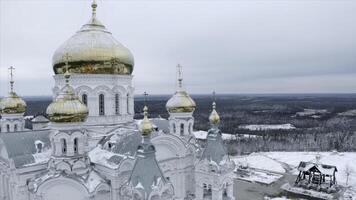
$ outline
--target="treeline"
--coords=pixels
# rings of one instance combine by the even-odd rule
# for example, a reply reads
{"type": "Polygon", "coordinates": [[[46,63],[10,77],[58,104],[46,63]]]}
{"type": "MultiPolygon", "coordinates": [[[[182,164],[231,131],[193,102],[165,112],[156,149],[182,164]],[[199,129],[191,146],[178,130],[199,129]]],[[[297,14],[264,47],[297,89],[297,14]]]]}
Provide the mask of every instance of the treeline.
{"type": "MultiPolygon", "coordinates": [[[[245,138],[227,143],[230,153],[244,153],[262,151],[328,151],[332,150],[345,151],[356,151],[356,143],[355,134],[352,130],[352,126],[356,126],[356,122],[351,118],[340,117],[339,113],[349,110],[356,109],[356,95],[333,95],[321,96],[313,95],[305,96],[301,95],[283,96],[262,96],[252,95],[248,96],[238,95],[220,95],[216,97],[217,105],[217,109],[221,119],[220,129],[225,133],[236,134],[258,135],[260,137],[255,137],[245,138]],[[294,125],[297,129],[282,130],[253,131],[240,129],[239,125],[256,124],[286,124],[289,123],[294,125]],[[321,115],[317,118],[313,118],[309,116],[299,117],[295,114],[305,109],[327,109],[328,112],[321,115]]],[[[196,112],[194,112],[195,121],[194,130],[208,130],[210,127],[208,119],[211,109],[212,97],[207,95],[197,96],[192,95],[197,104],[196,112]]],[[[149,96],[146,103],[149,107],[149,113],[150,117],[159,117],[168,118],[168,114],[166,110],[165,105],[170,96],[149,96]]],[[[35,99],[27,100],[28,107],[26,115],[35,115],[39,113],[45,113],[47,105],[51,102],[51,98],[35,99]]],[[[142,110],[145,100],[141,97],[135,97],[135,118],[138,119],[142,118],[142,110]]]]}

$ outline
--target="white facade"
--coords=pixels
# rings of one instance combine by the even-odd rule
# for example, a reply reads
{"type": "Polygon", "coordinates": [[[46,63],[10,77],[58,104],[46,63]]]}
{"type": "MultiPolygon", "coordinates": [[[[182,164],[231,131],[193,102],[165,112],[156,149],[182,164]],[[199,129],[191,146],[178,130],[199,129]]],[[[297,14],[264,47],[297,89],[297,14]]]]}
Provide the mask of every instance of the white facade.
{"type": "Polygon", "coordinates": [[[194,123],[193,113],[170,113],[169,120],[169,125],[170,133],[173,134],[180,136],[192,136],[194,123]]]}
{"type": "Polygon", "coordinates": [[[20,131],[24,131],[25,127],[25,124],[24,113],[19,113],[17,114],[4,114],[0,115],[3,117],[0,120],[0,132],[5,133],[15,132],[20,131]]]}
{"type": "MultiPolygon", "coordinates": [[[[98,125],[102,126],[105,125],[116,125],[119,123],[125,123],[133,120],[134,112],[134,100],[133,96],[134,92],[134,88],[132,85],[132,76],[130,75],[93,74],[73,74],[71,77],[71,85],[82,102],[86,104],[89,110],[89,115],[85,124],[89,126],[98,125]]],[[[54,76],[55,82],[55,86],[53,89],[53,99],[59,94],[61,88],[63,88],[65,84],[65,80],[63,75],[59,74],[54,76]]]]}

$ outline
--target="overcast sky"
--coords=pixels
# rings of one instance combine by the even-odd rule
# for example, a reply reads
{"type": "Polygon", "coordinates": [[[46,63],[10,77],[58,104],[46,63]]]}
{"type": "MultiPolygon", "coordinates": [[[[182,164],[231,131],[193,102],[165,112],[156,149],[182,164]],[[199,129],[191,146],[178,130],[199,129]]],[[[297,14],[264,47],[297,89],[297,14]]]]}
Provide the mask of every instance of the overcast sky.
{"type": "MultiPolygon", "coordinates": [[[[152,94],[169,94],[174,91],[176,66],[179,62],[183,66],[184,84],[190,93],[210,93],[213,89],[220,93],[301,93],[320,92],[324,93],[345,92],[356,92],[356,1],[330,0],[304,0],[214,1],[176,1],[172,0],[160,1],[120,1],[98,0],[97,17],[113,34],[116,39],[131,50],[135,58],[134,79],[137,94],[141,94],[145,90],[152,94]]],[[[12,65],[16,68],[16,91],[22,95],[50,95],[54,84],[51,60],[55,50],[89,20],[91,14],[90,1],[28,0],[0,0],[0,96],[8,92],[8,82],[7,68],[12,65]]]]}

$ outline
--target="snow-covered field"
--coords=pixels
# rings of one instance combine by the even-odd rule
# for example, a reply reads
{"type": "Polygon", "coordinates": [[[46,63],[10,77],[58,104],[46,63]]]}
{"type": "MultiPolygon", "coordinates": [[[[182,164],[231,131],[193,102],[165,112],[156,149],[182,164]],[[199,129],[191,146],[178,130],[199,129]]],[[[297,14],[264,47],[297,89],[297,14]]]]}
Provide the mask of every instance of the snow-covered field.
{"type": "Polygon", "coordinates": [[[288,123],[289,124],[258,124],[244,125],[240,125],[239,128],[243,129],[247,129],[253,131],[273,130],[286,130],[293,129],[297,128],[293,125],[288,123]]]}
{"type": "Polygon", "coordinates": [[[314,118],[318,118],[321,116],[319,115],[327,114],[328,112],[328,110],[324,109],[304,109],[303,111],[299,112],[296,113],[295,116],[302,116],[300,117],[310,116],[314,118]]]}
{"type": "Polygon", "coordinates": [[[347,110],[349,111],[346,111],[338,114],[341,116],[350,116],[351,117],[356,116],[356,110],[347,110]]]}

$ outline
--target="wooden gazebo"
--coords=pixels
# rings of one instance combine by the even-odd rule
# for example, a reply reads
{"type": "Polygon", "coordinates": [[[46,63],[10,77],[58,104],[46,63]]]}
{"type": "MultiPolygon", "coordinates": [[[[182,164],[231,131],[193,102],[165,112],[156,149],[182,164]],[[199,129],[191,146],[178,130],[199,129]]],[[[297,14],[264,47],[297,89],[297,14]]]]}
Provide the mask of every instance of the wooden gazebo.
{"type": "Polygon", "coordinates": [[[335,175],[337,171],[337,170],[336,166],[320,164],[309,162],[300,162],[299,167],[298,165],[299,174],[295,182],[295,185],[308,188],[309,189],[324,190],[330,192],[332,189],[337,184],[335,175]]]}

